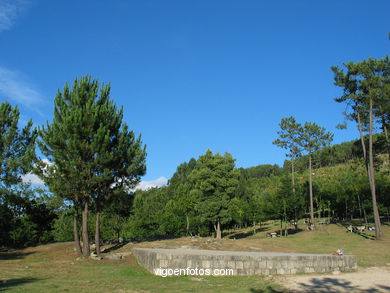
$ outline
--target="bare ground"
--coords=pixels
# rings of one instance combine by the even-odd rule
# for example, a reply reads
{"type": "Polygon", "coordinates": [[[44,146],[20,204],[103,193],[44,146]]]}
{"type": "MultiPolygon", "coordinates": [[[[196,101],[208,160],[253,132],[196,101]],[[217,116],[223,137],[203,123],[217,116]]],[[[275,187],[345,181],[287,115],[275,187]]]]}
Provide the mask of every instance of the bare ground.
{"type": "Polygon", "coordinates": [[[386,267],[378,267],[362,268],[355,272],[348,273],[330,274],[303,275],[279,276],[272,279],[293,292],[328,292],[332,293],[345,292],[390,292],[390,266],[386,267]]]}

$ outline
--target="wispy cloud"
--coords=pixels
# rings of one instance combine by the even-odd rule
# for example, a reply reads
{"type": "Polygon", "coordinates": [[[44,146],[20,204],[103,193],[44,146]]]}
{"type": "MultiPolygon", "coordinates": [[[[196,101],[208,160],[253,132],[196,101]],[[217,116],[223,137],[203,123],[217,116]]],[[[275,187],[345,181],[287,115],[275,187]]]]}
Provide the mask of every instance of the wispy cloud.
{"type": "Polygon", "coordinates": [[[13,25],[18,17],[27,9],[29,2],[30,1],[24,0],[0,0],[0,32],[3,31],[10,29],[13,25]]]}
{"type": "Polygon", "coordinates": [[[0,67],[0,98],[8,99],[21,104],[30,108],[32,108],[43,101],[43,100],[39,92],[28,82],[26,80],[20,72],[7,69],[8,68],[0,67]]]}
{"type": "Polygon", "coordinates": [[[159,178],[154,180],[146,181],[141,181],[135,189],[147,190],[151,188],[157,187],[161,187],[167,184],[168,180],[166,179],[168,178],[162,177],[159,178]]]}

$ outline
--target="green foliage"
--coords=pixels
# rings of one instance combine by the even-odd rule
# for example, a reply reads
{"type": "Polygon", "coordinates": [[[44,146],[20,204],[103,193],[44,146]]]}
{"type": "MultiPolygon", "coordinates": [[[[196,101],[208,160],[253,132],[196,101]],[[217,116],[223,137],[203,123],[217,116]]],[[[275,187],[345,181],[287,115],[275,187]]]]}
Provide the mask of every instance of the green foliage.
{"type": "Polygon", "coordinates": [[[99,82],[87,76],[75,81],[72,90],[66,84],[62,93],[58,92],[55,101],[54,117],[53,122],[40,129],[39,147],[52,164],[41,164],[40,176],[53,192],[76,203],[81,199],[90,199],[94,196],[102,196],[102,190],[107,194],[111,189],[122,187],[132,188],[139,182],[140,178],[145,172],[145,150],[142,146],[141,137],[136,138],[134,132],[130,131],[125,123],[122,124],[123,110],[117,108],[109,98],[110,92],[110,85],[104,85],[99,89],[99,82]]]}
{"type": "Polygon", "coordinates": [[[305,122],[304,126],[299,130],[299,139],[298,143],[307,154],[312,154],[327,146],[332,142],[333,138],[333,134],[326,132],[326,129],[314,123],[309,122],[305,122]]]}
{"type": "Polygon", "coordinates": [[[35,157],[35,142],[37,135],[37,131],[32,129],[32,121],[30,120],[25,127],[19,128],[19,121],[20,113],[17,107],[13,107],[7,102],[0,103],[0,245],[17,247],[47,242],[52,239],[50,232],[52,220],[56,217],[54,213],[46,207],[45,202],[39,202],[36,197],[38,193],[30,188],[28,184],[22,183],[22,176],[27,174],[32,170],[35,157]]]}
{"type": "Polygon", "coordinates": [[[280,137],[272,143],[288,151],[287,156],[293,160],[297,158],[301,155],[301,145],[299,144],[301,133],[301,127],[300,123],[297,123],[294,117],[290,117],[282,118],[281,122],[279,123],[280,129],[277,133],[280,137]]]}
{"type": "Polygon", "coordinates": [[[260,165],[252,167],[246,168],[241,168],[239,169],[241,174],[245,179],[254,178],[259,178],[275,176],[281,175],[283,173],[283,169],[282,169],[276,164],[273,165],[269,164],[263,164],[265,165],[260,165]]]}
{"type": "Polygon", "coordinates": [[[196,166],[189,176],[189,180],[193,183],[194,189],[199,192],[200,199],[198,203],[195,207],[200,216],[202,221],[210,223],[210,225],[216,226],[218,223],[225,224],[231,220],[231,216],[229,212],[229,205],[231,200],[234,196],[238,183],[238,179],[239,173],[234,168],[235,165],[234,160],[231,155],[227,153],[223,156],[218,153],[214,155],[209,149],[205,155],[199,157],[196,166]]]}
{"type": "Polygon", "coordinates": [[[37,200],[35,191],[25,184],[21,184],[11,189],[1,189],[0,193],[1,193],[2,202],[0,205],[0,223],[1,232],[0,245],[17,247],[33,245],[40,243],[45,243],[53,239],[51,233],[53,220],[56,218],[56,214],[48,208],[44,202],[40,202],[37,200]]]}
{"type": "Polygon", "coordinates": [[[36,130],[32,130],[32,121],[30,120],[24,128],[20,129],[18,125],[19,121],[20,113],[17,107],[13,107],[7,102],[0,103],[0,187],[9,187],[21,182],[21,176],[31,171],[33,162],[35,157],[35,141],[37,134],[36,130]]]}
{"type": "Polygon", "coordinates": [[[54,221],[53,226],[53,236],[55,241],[60,241],[60,242],[73,240],[73,216],[74,210],[70,209],[66,209],[68,210],[61,211],[59,214],[58,218],[54,221]]]}

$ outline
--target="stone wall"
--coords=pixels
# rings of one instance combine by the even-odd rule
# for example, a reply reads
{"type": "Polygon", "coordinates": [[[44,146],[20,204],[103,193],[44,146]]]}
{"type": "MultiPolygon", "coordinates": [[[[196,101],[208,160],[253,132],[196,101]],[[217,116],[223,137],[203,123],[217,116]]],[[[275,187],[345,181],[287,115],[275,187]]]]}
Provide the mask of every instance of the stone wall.
{"type": "Polygon", "coordinates": [[[158,274],[157,269],[188,269],[207,269],[210,271],[225,269],[233,269],[233,275],[258,275],[281,274],[312,273],[320,273],[336,271],[349,271],[357,268],[356,257],[349,255],[339,256],[335,255],[315,254],[306,254],[284,253],[232,251],[177,249],[164,249],[134,248],[133,253],[139,263],[149,271],[154,274],[158,274]]]}

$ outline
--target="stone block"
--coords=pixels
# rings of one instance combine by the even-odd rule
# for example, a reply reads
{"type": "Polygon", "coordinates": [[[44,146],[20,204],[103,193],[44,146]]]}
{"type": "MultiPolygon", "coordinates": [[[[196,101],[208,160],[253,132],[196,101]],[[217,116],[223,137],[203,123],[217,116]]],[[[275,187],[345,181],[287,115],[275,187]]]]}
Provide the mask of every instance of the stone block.
{"type": "Polygon", "coordinates": [[[244,269],[244,263],[241,261],[236,261],[235,264],[236,269],[244,269]]]}

